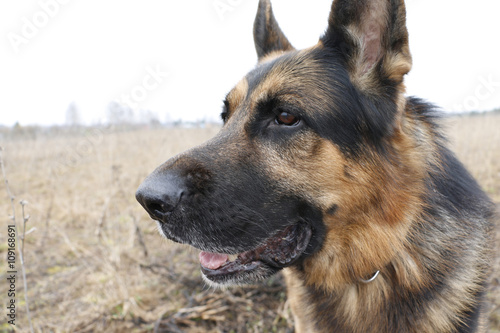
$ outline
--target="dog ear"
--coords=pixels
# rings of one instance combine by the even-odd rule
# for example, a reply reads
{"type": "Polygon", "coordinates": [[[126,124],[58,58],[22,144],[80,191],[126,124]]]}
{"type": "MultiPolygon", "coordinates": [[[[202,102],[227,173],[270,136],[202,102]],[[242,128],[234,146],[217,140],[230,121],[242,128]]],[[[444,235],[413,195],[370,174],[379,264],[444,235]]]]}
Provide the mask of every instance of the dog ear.
{"type": "Polygon", "coordinates": [[[278,51],[282,52],[295,50],[281,30],[274,16],[270,0],[260,0],[257,13],[254,24],[254,41],[259,61],[271,53],[278,51]]]}
{"type": "Polygon", "coordinates": [[[324,45],[335,48],[341,53],[345,60],[352,80],[362,91],[373,92],[388,84],[399,85],[403,82],[403,76],[411,70],[412,60],[408,43],[408,34],[406,26],[406,13],[404,0],[334,0],[329,20],[329,26],[327,32],[321,39],[324,45]]]}

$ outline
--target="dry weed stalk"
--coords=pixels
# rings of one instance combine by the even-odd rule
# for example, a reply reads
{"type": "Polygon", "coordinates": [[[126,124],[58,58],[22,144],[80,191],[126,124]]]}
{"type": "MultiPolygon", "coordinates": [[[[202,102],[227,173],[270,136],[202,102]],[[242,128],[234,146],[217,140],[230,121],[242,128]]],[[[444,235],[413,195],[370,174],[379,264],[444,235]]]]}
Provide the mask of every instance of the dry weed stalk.
{"type": "Polygon", "coordinates": [[[54,184],[55,183],[51,181],[49,188],[51,188],[50,194],[51,193],[52,193],[50,199],[49,205],[45,216],[45,226],[42,238],[41,239],[41,248],[45,247],[46,238],[47,239],[49,235],[50,226],[50,222],[52,217],[52,211],[53,211],[56,188],[54,184]]]}
{"type": "MultiPolygon", "coordinates": [[[[16,237],[17,241],[21,238],[21,251],[18,250],[23,278],[24,294],[26,306],[27,316],[30,327],[30,332],[34,333],[29,307],[28,292],[26,274],[24,258],[24,241],[26,234],[26,225],[29,219],[29,214],[27,217],[25,214],[25,210],[24,208],[27,202],[23,200],[19,201],[22,207],[23,227],[23,232],[22,236],[18,236],[18,228],[16,218],[16,213],[14,201],[16,197],[12,194],[6,174],[2,156],[3,147],[0,147],[0,166],[4,180],[7,192],[11,202],[12,214],[11,218],[14,224],[14,227],[16,231],[16,237]]],[[[33,229],[28,232],[29,233],[35,229],[33,229]]]]}
{"type": "Polygon", "coordinates": [[[131,214],[131,217],[135,227],[135,233],[140,246],[141,246],[145,258],[148,258],[148,251],[145,243],[144,240],[142,232],[139,226],[137,217],[131,214]]]}
{"type": "MultiPolygon", "coordinates": [[[[112,196],[107,197],[103,206],[102,212],[100,217],[99,220],[97,228],[95,232],[96,235],[98,239],[99,243],[102,243],[103,237],[103,232],[104,226],[106,221],[107,213],[111,199],[111,198],[114,194],[110,195],[112,196]]],[[[105,234],[104,237],[106,236],[105,234]]]]}

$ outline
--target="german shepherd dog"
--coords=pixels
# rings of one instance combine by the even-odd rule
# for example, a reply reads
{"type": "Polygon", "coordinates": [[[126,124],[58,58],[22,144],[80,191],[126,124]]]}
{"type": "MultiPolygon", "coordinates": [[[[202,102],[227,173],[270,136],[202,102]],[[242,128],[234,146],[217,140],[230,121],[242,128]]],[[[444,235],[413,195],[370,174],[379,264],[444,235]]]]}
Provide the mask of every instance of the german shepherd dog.
{"type": "Polygon", "coordinates": [[[493,206],[475,181],[445,145],[437,124],[434,107],[419,99],[405,96],[404,77],[412,66],[403,0],[337,0],[333,3],[327,30],[316,45],[304,50],[296,50],[281,31],[274,17],[269,0],[261,0],[253,31],[259,62],[227,95],[222,113],[223,127],[213,139],[168,160],[143,181],[135,196],[158,224],[160,232],[171,240],[190,245],[202,251],[199,256],[203,278],[212,285],[221,286],[249,283],[266,278],[280,271],[284,272],[297,332],[419,332],[484,332],[487,323],[482,300],[488,273],[493,206]]]}

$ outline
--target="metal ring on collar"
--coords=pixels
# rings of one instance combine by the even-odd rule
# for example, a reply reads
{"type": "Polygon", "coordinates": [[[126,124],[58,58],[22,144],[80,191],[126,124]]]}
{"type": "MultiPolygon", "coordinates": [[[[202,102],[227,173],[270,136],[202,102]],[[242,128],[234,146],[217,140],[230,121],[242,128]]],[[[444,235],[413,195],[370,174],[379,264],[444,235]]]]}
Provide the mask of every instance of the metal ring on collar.
{"type": "Polygon", "coordinates": [[[363,283],[367,284],[373,282],[378,276],[380,272],[381,271],[377,271],[371,278],[367,280],[361,279],[359,280],[363,283]]]}

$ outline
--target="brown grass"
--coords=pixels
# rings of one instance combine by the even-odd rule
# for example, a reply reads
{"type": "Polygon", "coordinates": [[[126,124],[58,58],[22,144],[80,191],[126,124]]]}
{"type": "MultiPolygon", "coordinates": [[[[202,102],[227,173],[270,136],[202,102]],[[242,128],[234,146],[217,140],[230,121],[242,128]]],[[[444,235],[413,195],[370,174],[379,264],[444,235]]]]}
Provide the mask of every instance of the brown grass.
{"type": "MultiPolygon", "coordinates": [[[[3,140],[5,167],[12,191],[18,200],[25,199],[30,203],[26,208],[31,217],[30,224],[38,229],[26,237],[25,256],[30,304],[35,332],[215,332],[289,332],[293,326],[281,276],[259,285],[216,292],[204,284],[200,276],[196,252],[186,247],[173,244],[159,237],[155,225],[135,201],[134,192],[143,178],[168,157],[204,141],[216,133],[217,128],[201,129],[156,129],[121,132],[109,129],[83,130],[79,134],[53,136],[37,135],[26,138],[3,140]]],[[[453,119],[448,122],[447,127],[455,151],[495,201],[500,201],[500,114],[453,119]]],[[[488,297],[492,305],[491,332],[500,332],[500,255],[495,262],[493,281],[488,297]]],[[[28,328],[23,302],[22,282],[18,280],[18,313],[16,329],[23,332],[28,328]]],[[[0,194],[0,212],[7,220],[10,213],[8,196],[2,187],[0,194]]],[[[0,255],[5,256],[6,244],[5,231],[0,230],[0,255]]],[[[0,331],[10,329],[3,314],[0,318],[0,331]]],[[[6,283],[0,281],[0,295],[6,300],[6,283]]],[[[1,272],[7,271],[2,260],[1,272]]]]}

